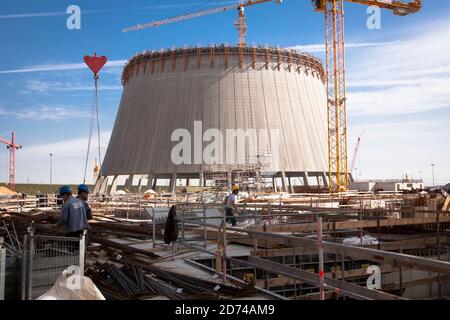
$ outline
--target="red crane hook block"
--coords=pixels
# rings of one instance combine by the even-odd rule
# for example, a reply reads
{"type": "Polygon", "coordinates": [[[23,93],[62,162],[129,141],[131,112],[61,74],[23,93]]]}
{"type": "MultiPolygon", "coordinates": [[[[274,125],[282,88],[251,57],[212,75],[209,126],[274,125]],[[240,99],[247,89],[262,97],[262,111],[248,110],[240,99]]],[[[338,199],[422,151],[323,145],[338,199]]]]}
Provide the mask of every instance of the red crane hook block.
{"type": "Polygon", "coordinates": [[[84,56],[84,61],[94,74],[94,78],[98,80],[98,74],[99,72],[106,63],[107,61],[107,57],[105,56],[97,56],[95,52],[93,56],[84,56]]]}

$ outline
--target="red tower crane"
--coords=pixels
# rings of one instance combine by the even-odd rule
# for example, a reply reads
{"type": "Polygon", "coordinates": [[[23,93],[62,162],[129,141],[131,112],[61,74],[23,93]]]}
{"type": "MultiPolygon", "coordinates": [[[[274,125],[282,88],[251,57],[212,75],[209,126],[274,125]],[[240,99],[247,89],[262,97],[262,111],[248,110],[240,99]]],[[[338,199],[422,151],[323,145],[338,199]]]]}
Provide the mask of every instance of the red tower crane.
{"type": "Polygon", "coordinates": [[[352,173],[355,168],[356,161],[360,146],[361,142],[362,135],[364,134],[365,130],[363,130],[357,139],[357,142],[354,151],[351,163],[350,170],[349,172],[352,173]]]}
{"type": "Polygon", "coordinates": [[[8,149],[9,149],[10,156],[9,161],[9,188],[14,191],[15,187],[15,151],[21,149],[23,145],[17,144],[15,144],[15,135],[13,130],[11,136],[11,141],[8,141],[7,139],[0,137],[0,142],[6,144],[7,148],[8,149]]]}

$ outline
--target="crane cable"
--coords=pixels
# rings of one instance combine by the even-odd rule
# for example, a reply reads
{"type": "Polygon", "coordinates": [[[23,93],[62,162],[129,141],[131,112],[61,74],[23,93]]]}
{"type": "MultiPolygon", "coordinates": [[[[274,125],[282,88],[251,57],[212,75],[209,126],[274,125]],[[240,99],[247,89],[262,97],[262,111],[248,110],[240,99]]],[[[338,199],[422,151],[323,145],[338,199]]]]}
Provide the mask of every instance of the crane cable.
{"type": "Polygon", "coordinates": [[[95,85],[93,101],[91,110],[90,125],[89,130],[88,145],[86,154],[85,163],[83,183],[87,182],[86,181],[87,170],[90,150],[94,128],[94,122],[96,121],[97,128],[98,148],[99,164],[101,169],[101,164],[100,137],[99,111],[98,104],[98,75],[94,75],[95,85]]]}
{"type": "Polygon", "coordinates": [[[101,154],[101,139],[100,132],[99,115],[98,96],[98,84],[97,79],[98,81],[98,76],[96,76],[95,83],[95,102],[96,100],[95,108],[97,124],[98,151],[99,163],[100,169],[102,165],[101,154]]]}

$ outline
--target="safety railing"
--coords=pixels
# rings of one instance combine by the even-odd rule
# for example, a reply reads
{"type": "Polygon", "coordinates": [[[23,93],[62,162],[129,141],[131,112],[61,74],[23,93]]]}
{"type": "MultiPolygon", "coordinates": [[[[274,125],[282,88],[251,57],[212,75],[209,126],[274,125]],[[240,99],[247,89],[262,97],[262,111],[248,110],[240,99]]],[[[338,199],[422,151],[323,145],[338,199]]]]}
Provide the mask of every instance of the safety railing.
{"type": "Polygon", "coordinates": [[[62,204],[62,199],[58,196],[54,194],[39,194],[41,195],[31,196],[30,195],[24,196],[18,195],[10,197],[0,199],[0,208],[7,210],[18,211],[24,211],[38,209],[55,209],[59,208],[62,204]]]}
{"type": "Polygon", "coordinates": [[[70,266],[75,266],[80,275],[84,275],[85,255],[85,234],[82,234],[79,238],[59,236],[35,235],[34,226],[32,225],[24,237],[22,259],[22,283],[21,296],[23,300],[30,300],[35,299],[50,289],[65,269],[70,266]]]}
{"type": "Polygon", "coordinates": [[[3,238],[0,238],[0,300],[4,300],[5,298],[5,283],[6,265],[6,248],[3,247],[3,238]]]}

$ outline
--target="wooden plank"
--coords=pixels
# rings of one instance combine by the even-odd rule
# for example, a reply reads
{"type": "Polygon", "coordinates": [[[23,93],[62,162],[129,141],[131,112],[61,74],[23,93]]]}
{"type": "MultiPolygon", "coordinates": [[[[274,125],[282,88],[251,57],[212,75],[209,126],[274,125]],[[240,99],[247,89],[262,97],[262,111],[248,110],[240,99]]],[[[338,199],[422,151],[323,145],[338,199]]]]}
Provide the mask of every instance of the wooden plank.
{"type": "MultiPolygon", "coordinates": [[[[414,287],[422,285],[428,285],[435,282],[439,281],[439,277],[437,276],[432,276],[434,277],[429,277],[408,281],[403,281],[402,284],[402,288],[407,288],[414,287]]],[[[400,288],[400,284],[398,283],[391,283],[387,284],[382,284],[382,290],[387,291],[399,290],[400,288]]],[[[449,279],[449,275],[442,275],[444,276],[440,276],[440,281],[445,281],[449,279]]]]}
{"type": "MultiPolygon", "coordinates": [[[[380,245],[381,250],[391,251],[403,249],[423,249],[430,245],[436,244],[437,240],[436,236],[431,237],[405,240],[389,242],[382,242],[380,245]]],[[[273,248],[261,250],[253,251],[252,254],[263,258],[272,257],[276,257],[298,255],[304,255],[317,254],[317,248],[312,249],[305,247],[297,247],[293,248],[273,248]]],[[[445,236],[441,236],[439,239],[440,243],[447,243],[449,237],[445,236]]],[[[364,248],[372,248],[377,249],[378,245],[365,245],[364,248]]]]}
{"type": "MultiPolygon", "coordinates": [[[[275,262],[250,256],[247,261],[234,258],[230,258],[235,264],[247,265],[270,272],[283,275],[305,282],[315,285],[317,285],[319,281],[319,275],[314,273],[288,266],[275,262]]],[[[325,283],[329,286],[340,289],[342,294],[358,299],[379,300],[404,300],[403,298],[375,290],[371,290],[361,286],[353,284],[340,280],[325,277],[325,283]]]]}
{"type": "MultiPolygon", "coordinates": [[[[348,270],[344,271],[344,278],[347,279],[354,278],[358,278],[371,275],[367,274],[367,270],[366,268],[362,268],[360,269],[348,270]]],[[[381,266],[381,273],[383,274],[390,273],[396,271],[394,267],[387,265],[383,266],[381,266]]],[[[338,271],[336,275],[337,280],[338,279],[342,279],[342,272],[338,271]]],[[[332,279],[333,275],[331,272],[329,273],[324,274],[332,279]]]]}
{"type": "MultiPolygon", "coordinates": [[[[406,268],[423,270],[433,272],[450,273],[450,263],[448,262],[414,256],[369,248],[359,247],[328,242],[324,241],[324,251],[331,253],[338,254],[355,259],[365,259],[376,263],[382,265],[388,264],[394,266],[401,266],[406,268]]],[[[240,231],[234,231],[236,236],[245,237],[242,232],[249,233],[250,237],[258,239],[258,246],[263,247],[267,241],[272,247],[277,245],[282,244],[288,247],[301,247],[305,250],[317,251],[317,245],[315,239],[309,239],[264,232],[259,232],[251,230],[244,230],[240,231]]],[[[229,238],[229,233],[234,230],[227,230],[227,239],[234,242],[245,243],[249,245],[253,245],[253,239],[234,240],[229,238]]],[[[216,236],[217,230],[209,230],[216,236]]],[[[197,229],[202,231],[202,229],[197,229]]]]}
{"type": "MultiPolygon", "coordinates": [[[[243,244],[253,246],[254,240],[249,236],[248,236],[246,232],[239,232],[227,230],[226,236],[227,242],[234,243],[243,244]]],[[[283,243],[271,240],[266,241],[262,241],[258,243],[258,246],[264,248],[271,248],[280,247],[283,243]]],[[[207,226],[207,237],[217,239],[218,234],[218,230],[207,226]]],[[[196,228],[189,231],[189,233],[200,236],[204,236],[204,228],[196,228]]]]}
{"type": "MultiPolygon", "coordinates": [[[[323,244],[324,251],[355,259],[366,259],[374,262],[378,264],[387,264],[395,266],[401,266],[406,268],[423,270],[433,272],[450,273],[450,263],[448,262],[398,253],[386,251],[334,243],[324,241],[323,244]]],[[[263,240],[273,240],[281,242],[290,247],[303,246],[307,247],[313,250],[317,250],[317,244],[316,240],[276,234],[252,231],[248,231],[252,237],[263,240]]]]}
{"type": "MultiPolygon", "coordinates": [[[[310,255],[317,254],[317,249],[313,249],[305,247],[296,247],[294,248],[281,248],[273,249],[275,248],[265,249],[261,249],[254,251],[254,250],[250,253],[253,255],[264,258],[271,257],[293,256],[294,255],[310,255]]],[[[259,242],[258,245],[259,247],[259,242]]]]}
{"type": "Polygon", "coordinates": [[[128,245],[124,245],[104,238],[93,234],[89,234],[89,240],[103,245],[109,248],[113,248],[132,254],[141,254],[151,258],[158,258],[159,256],[149,250],[145,250],[133,247],[128,245]]]}
{"type": "MultiPolygon", "coordinates": [[[[303,223],[299,224],[280,224],[266,225],[266,232],[287,232],[310,233],[315,232],[317,227],[316,223],[303,223]]],[[[387,227],[407,225],[432,224],[436,222],[436,218],[432,217],[430,218],[422,218],[380,219],[380,227],[387,227]]],[[[363,228],[370,228],[377,227],[377,220],[361,220],[357,221],[339,221],[335,222],[335,226],[336,230],[354,229],[363,228]]],[[[327,222],[323,223],[323,230],[333,230],[333,222],[327,222]]],[[[450,222],[450,216],[443,216],[439,218],[440,223],[450,222]]],[[[256,231],[263,231],[264,226],[256,226],[249,229],[256,231]]]]}
{"type": "MultiPolygon", "coordinates": [[[[298,284],[299,281],[282,276],[278,277],[269,279],[269,286],[272,287],[292,285],[297,281],[298,284]]],[[[364,276],[368,277],[371,275],[366,273],[368,269],[365,268],[361,269],[348,270],[344,271],[344,279],[357,278],[364,277],[364,276]]],[[[384,274],[393,272],[395,271],[394,267],[386,266],[381,269],[381,273],[384,274]]],[[[260,279],[256,281],[257,286],[265,287],[266,279],[260,279]]],[[[325,273],[325,277],[333,278],[333,273],[329,272],[325,273]]],[[[342,279],[342,272],[338,272],[336,275],[338,279],[342,279]]]]}
{"type": "MultiPolygon", "coordinates": [[[[404,240],[389,242],[382,242],[380,245],[380,249],[390,251],[390,250],[411,249],[424,249],[429,245],[436,244],[438,237],[434,236],[432,237],[413,239],[404,240]]],[[[448,240],[448,236],[440,236],[439,239],[440,243],[447,243],[448,240]]],[[[372,248],[377,248],[379,245],[368,245],[363,247],[372,248]]]]}
{"type": "Polygon", "coordinates": [[[450,196],[447,196],[447,197],[443,206],[442,211],[450,211],[450,196]]]}
{"type": "MultiPolygon", "coordinates": [[[[298,296],[297,295],[296,300],[320,300],[320,293],[311,293],[306,295],[298,296]]],[[[331,292],[325,292],[325,299],[334,299],[334,297],[335,293],[331,292]]]]}
{"type": "MultiPolygon", "coordinates": [[[[293,285],[296,281],[297,284],[301,283],[297,280],[289,278],[288,278],[284,277],[278,277],[269,279],[268,284],[269,288],[278,287],[284,287],[289,285],[293,285]]],[[[267,281],[266,279],[259,279],[255,281],[256,286],[262,287],[266,287],[267,281]]]]}

